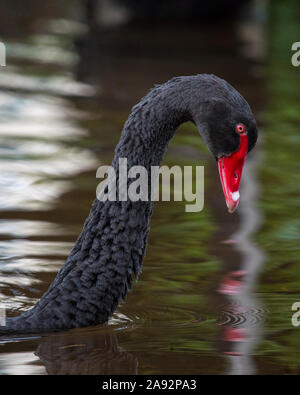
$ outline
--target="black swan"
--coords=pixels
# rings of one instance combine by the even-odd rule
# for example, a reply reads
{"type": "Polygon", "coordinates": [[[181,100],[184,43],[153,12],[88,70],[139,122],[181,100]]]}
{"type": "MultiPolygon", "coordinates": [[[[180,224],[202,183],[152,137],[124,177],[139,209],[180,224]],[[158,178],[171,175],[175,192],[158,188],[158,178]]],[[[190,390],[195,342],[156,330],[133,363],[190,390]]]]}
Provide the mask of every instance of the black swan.
{"type": "MultiPolygon", "coordinates": [[[[100,201],[96,198],[81,233],[64,265],[47,291],[33,308],[16,317],[7,318],[5,326],[0,327],[0,333],[33,332],[48,332],[105,323],[116,309],[120,300],[124,299],[127,291],[131,286],[133,273],[137,279],[145,252],[153,201],[100,201]]],[[[254,147],[257,139],[257,129],[255,119],[247,102],[228,82],[213,75],[201,74],[200,75],[176,77],[161,85],[156,85],[132,110],[124,126],[119,143],[116,148],[112,165],[118,175],[118,158],[127,158],[128,166],[141,165],[148,169],[152,166],[160,166],[169,141],[181,123],[191,121],[195,123],[205,143],[218,162],[221,181],[229,213],[235,210],[239,200],[238,190],[246,154],[254,147]]]]}

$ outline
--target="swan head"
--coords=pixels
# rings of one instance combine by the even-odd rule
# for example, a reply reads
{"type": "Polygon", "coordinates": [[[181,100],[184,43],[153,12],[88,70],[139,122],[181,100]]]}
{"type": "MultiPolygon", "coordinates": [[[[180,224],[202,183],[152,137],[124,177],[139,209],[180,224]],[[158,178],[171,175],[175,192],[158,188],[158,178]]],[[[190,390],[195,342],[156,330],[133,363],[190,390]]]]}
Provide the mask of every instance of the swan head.
{"type": "Polygon", "coordinates": [[[229,84],[225,81],[213,76],[205,85],[204,93],[202,90],[197,111],[194,110],[194,121],[206,145],[217,161],[220,178],[227,206],[230,213],[234,212],[238,205],[240,197],[239,188],[245,161],[248,153],[252,150],[256,143],[258,135],[256,121],[249,105],[242,95],[229,84]]]}

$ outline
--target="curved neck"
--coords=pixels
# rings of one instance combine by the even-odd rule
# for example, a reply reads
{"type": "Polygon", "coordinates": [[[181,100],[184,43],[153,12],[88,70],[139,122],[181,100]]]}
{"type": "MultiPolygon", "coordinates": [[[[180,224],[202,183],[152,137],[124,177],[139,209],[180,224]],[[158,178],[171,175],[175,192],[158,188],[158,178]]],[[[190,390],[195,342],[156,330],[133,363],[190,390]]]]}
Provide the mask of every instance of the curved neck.
{"type": "Polygon", "coordinates": [[[128,166],[139,165],[147,167],[154,165],[159,166],[161,162],[169,141],[173,136],[176,130],[180,124],[191,119],[190,115],[182,94],[175,83],[170,82],[156,87],[147,94],[132,110],[124,126],[119,143],[116,148],[113,163],[114,168],[119,158],[127,158],[128,166]]]}
{"type": "MultiPolygon", "coordinates": [[[[116,308],[120,300],[125,298],[127,290],[131,288],[132,272],[137,277],[141,269],[146,247],[153,204],[152,200],[144,201],[101,201],[95,199],[83,229],[66,262],[47,291],[33,309],[10,321],[11,328],[33,329],[40,328],[51,330],[91,325],[106,322],[116,308]]],[[[168,83],[156,87],[135,106],[124,126],[120,140],[116,148],[112,164],[118,174],[119,170],[119,158],[126,158],[128,167],[138,165],[146,167],[159,166],[161,162],[169,141],[173,135],[177,127],[183,122],[191,119],[189,112],[174,78],[168,83]]]]}

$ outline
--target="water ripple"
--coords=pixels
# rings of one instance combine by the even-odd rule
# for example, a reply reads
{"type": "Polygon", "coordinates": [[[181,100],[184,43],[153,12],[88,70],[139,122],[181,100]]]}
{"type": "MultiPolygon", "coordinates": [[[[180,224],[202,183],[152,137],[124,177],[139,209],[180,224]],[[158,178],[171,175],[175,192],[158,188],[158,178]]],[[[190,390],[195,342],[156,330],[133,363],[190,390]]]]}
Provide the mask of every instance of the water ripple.
{"type": "Polygon", "coordinates": [[[264,309],[255,307],[238,305],[239,304],[234,304],[227,306],[222,310],[218,319],[217,324],[221,326],[228,325],[232,327],[245,326],[255,326],[265,321],[265,316],[268,310],[264,309]]]}

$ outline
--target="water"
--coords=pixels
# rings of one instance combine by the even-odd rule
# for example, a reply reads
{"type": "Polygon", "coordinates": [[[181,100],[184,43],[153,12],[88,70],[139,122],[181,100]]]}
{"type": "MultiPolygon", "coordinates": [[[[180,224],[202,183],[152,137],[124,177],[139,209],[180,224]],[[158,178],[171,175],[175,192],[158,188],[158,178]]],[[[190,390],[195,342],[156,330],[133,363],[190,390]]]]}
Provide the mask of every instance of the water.
{"type": "MultiPolygon", "coordinates": [[[[137,31],[128,29],[119,36],[128,51],[123,53],[119,46],[107,45],[118,41],[108,33],[103,36],[100,47],[90,41],[79,39],[76,49],[70,45],[75,35],[83,37],[84,26],[71,24],[66,20],[50,20],[34,34],[20,35],[8,40],[8,66],[0,72],[0,183],[1,187],[0,204],[0,297],[10,315],[17,314],[33,306],[46,290],[69,253],[87,215],[97,187],[96,170],[101,164],[110,164],[119,135],[130,109],[154,83],[163,82],[175,75],[210,72],[227,79],[246,96],[259,121],[261,138],[257,147],[247,160],[239,210],[233,215],[227,214],[215,162],[205,148],[194,126],[187,124],[182,126],[172,141],[164,161],[168,165],[205,165],[205,209],[199,213],[185,213],[185,202],[159,202],[155,205],[146,257],[140,279],[107,325],[42,336],[1,337],[0,342],[0,374],[235,374],[299,373],[299,328],[291,326],[292,304],[300,301],[299,280],[299,199],[298,118],[299,93],[295,81],[299,79],[299,70],[293,69],[282,54],[288,41],[298,33],[292,14],[282,4],[273,8],[272,30],[269,34],[270,54],[264,62],[251,59],[245,53],[245,48],[234,44],[235,29],[177,27],[173,32],[177,46],[167,30],[155,31],[161,42],[151,32],[143,31],[143,45],[135,39],[137,31]]],[[[259,43],[250,41],[247,48],[257,48],[259,43]]]]}

